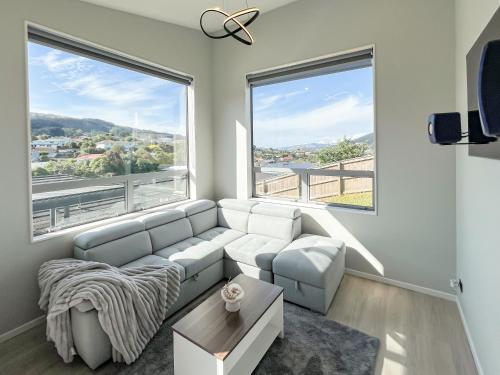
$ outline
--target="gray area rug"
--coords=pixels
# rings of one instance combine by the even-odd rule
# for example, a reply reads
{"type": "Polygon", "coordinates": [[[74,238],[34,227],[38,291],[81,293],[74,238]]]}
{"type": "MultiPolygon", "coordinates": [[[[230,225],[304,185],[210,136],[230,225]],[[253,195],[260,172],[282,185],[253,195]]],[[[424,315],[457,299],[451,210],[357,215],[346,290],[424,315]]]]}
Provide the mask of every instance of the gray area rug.
{"type": "MultiPolygon", "coordinates": [[[[289,303],[284,304],[285,338],[282,340],[277,338],[254,372],[255,375],[271,374],[324,375],[329,374],[370,375],[374,373],[380,343],[378,339],[324,317],[311,311],[289,303]]],[[[99,373],[133,375],[174,374],[173,367],[173,336],[171,326],[201,302],[198,301],[195,305],[191,304],[166,321],[153,339],[148,345],[139,359],[130,366],[109,363],[100,369],[99,373]]]]}

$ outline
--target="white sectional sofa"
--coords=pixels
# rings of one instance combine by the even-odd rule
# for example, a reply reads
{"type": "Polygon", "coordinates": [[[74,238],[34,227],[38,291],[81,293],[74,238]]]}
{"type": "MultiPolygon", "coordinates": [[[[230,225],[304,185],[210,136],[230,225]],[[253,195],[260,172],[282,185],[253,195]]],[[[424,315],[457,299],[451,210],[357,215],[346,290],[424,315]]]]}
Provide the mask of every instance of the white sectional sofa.
{"type": "MultiPolygon", "coordinates": [[[[284,287],[286,300],[326,313],[344,272],[345,247],[343,243],[329,238],[311,235],[301,237],[301,213],[299,209],[287,206],[232,199],[223,199],[216,204],[209,200],[194,201],[173,209],[141,216],[136,219],[100,227],[80,234],[74,238],[74,254],[76,258],[107,263],[117,267],[130,267],[147,264],[171,264],[177,266],[181,274],[181,294],[169,312],[170,316],[213,285],[225,278],[233,277],[241,273],[284,287]]],[[[99,324],[96,311],[88,301],[71,309],[73,336],[77,352],[90,368],[94,369],[111,357],[111,344],[99,324]]]]}

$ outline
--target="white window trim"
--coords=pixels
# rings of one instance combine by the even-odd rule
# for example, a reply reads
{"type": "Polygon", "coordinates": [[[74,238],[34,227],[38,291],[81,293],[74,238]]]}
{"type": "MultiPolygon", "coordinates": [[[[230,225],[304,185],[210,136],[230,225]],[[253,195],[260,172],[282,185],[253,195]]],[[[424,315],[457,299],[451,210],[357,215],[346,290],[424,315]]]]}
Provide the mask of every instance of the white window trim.
{"type": "MultiPolygon", "coordinates": [[[[175,207],[196,198],[196,179],[192,177],[195,170],[195,137],[194,120],[195,116],[194,105],[194,88],[196,80],[194,75],[182,72],[102,45],[97,44],[63,32],[58,31],[31,21],[24,21],[24,44],[25,62],[24,66],[25,88],[25,109],[27,136],[26,148],[27,152],[27,162],[26,166],[28,185],[28,203],[29,239],[32,244],[67,235],[71,233],[76,233],[103,225],[130,219],[149,213],[175,207]],[[126,207],[128,212],[122,215],[80,224],[40,235],[35,236],[33,228],[33,209],[32,198],[33,192],[43,192],[42,185],[36,185],[35,190],[32,184],[31,155],[31,133],[30,110],[29,79],[29,53],[28,46],[29,38],[28,31],[29,27],[34,27],[62,37],[86,44],[100,50],[109,52],[138,62],[169,71],[178,75],[190,76],[192,80],[191,85],[187,86],[186,129],[187,171],[156,172],[141,174],[134,174],[104,178],[95,178],[91,180],[72,181],[57,183],[62,190],[75,187],[84,186],[86,182],[93,182],[90,184],[95,186],[95,182],[100,181],[104,184],[124,182],[126,191],[126,207]],[[127,193],[128,188],[135,181],[149,178],[159,175],[163,177],[171,175],[182,177],[183,173],[188,179],[186,198],[147,209],[135,211],[128,211],[130,201],[128,197],[132,195],[127,193]]],[[[51,190],[57,190],[52,183],[51,190]]]]}
{"type": "MultiPolygon", "coordinates": [[[[378,216],[379,211],[378,188],[378,172],[377,121],[377,77],[376,58],[377,56],[375,43],[365,46],[303,60],[253,71],[246,75],[255,75],[279,69],[285,69],[297,65],[309,63],[350,54],[365,50],[372,49],[373,55],[372,61],[373,73],[372,77],[373,83],[373,110],[374,128],[373,132],[374,136],[374,156],[375,158],[373,174],[373,209],[366,209],[361,207],[337,204],[322,204],[317,202],[307,201],[300,201],[262,197],[255,195],[254,171],[255,171],[253,156],[253,136],[252,87],[245,78],[246,83],[245,118],[248,125],[247,150],[247,161],[248,179],[245,183],[247,193],[246,197],[251,200],[279,204],[320,209],[326,209],[332,211],[340,211],[358,213],[378,216]]],[[[238,185],[243,182],[237,181],[238,185]]]]}

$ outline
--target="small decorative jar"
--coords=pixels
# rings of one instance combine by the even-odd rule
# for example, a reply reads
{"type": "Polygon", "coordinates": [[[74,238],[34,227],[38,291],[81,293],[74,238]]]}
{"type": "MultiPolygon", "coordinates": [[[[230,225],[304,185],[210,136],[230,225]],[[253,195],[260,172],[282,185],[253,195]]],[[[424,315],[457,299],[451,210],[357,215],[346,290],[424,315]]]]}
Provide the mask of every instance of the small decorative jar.
{"type": "Polygon", "coordinates": [[[225,284],[221,291],[222,298],[225,302],[225,307],[227,311],[232,312],[236,312],[240,310],[241,305],[241,301],[244,296],[244,290],[239,284],[235,283],[225,284]]]}

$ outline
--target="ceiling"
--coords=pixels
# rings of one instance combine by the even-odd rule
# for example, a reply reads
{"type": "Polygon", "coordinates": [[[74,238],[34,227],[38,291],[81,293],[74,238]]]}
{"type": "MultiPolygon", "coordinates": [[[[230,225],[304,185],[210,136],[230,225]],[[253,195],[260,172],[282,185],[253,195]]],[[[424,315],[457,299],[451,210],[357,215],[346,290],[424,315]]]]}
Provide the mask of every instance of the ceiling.
{"type": "MultiPolygon", "coordinates": [[[[199,29],[199,19],[202,12],[206,9],[212,7],[223,7],[224,2],[226,10],[232,12],[246,7],[246,0],[80,0],[90,3],[118,10],[159,20],[195,29],[199,29]]],[[[266,12],[293,2],[298,0],[248,0],[248,7],[255,7],[259,8],[261,12],[266,12]]]]}

